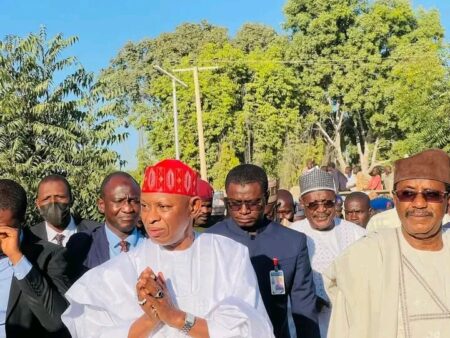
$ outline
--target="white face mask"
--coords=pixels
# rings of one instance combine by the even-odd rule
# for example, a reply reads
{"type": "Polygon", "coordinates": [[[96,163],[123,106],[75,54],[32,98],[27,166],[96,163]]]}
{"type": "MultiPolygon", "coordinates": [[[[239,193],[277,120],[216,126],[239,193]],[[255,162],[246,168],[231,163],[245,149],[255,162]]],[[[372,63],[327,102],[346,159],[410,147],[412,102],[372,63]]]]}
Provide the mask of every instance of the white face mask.
{"type": "Polygon", "coordinates": [[[288,220],[284,218],[281,222],[282,225],[288,227],[290,227],[292,223],[293,222],[291,222],[288,220]]]}

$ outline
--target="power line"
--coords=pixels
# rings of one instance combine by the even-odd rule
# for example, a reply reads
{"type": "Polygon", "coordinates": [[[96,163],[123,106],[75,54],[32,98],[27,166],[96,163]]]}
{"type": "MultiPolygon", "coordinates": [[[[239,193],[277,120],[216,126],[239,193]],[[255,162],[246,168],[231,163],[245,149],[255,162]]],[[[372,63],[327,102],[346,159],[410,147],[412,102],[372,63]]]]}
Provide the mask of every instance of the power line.
{"type": "MultiPolygon", "coordinates": [[[[237,60],[227,59],[217,59],[201,60],[198,65],[205,64],[223,63],[234,64],[242,63],[261,64],[267,63],[284,64],[295,64],[304,65],[320,63],[321,64],[335,64],[358,63],[380,63],[388,61],[422,60],[420,59],[424,59],[429,60],[430,57],[435,57],[438,55],[430,53],[431,54],[411,55],[381,57],[380,59],[356,58],[328,59],[322,57],[311,59],[302,59],[280,60],[263,60],[241,59],[237,60]]],[[[196,60],[191,60],[192,63],[196,60]]],[[[444,57],[439,59],[445,59],[444,57]]]]}

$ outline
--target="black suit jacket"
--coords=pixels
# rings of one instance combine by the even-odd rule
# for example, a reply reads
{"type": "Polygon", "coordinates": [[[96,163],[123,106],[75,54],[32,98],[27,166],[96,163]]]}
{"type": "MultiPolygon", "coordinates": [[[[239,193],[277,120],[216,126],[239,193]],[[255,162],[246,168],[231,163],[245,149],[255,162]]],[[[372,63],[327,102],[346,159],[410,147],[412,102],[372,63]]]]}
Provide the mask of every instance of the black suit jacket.
{"type": "Polygon", "coordinates": [[[69,305],[63,296],[68,289],[70,284],[67,274],[67,264],[64,257],[65,249],[46,241],[41,240],[32,234],[29,230],[25,229],[21,245],[21,251],[33,267],[24,279],[20,280],[13,277],[9,297],[6,318],[6,334],[8,338],[41,338],[54,337],[62,338],[71,337],[61,320],[61,315],[69,305]]]}
{"type": "MultiPolygon", "coordinates": [[[[77,232],[87,231],[91,231],[100,226],[101,226],[101,224],[97,222],[90,220],[81,220],[77,221],[74,217],[77,228],[77,232]]],[[[31,231],[34,235],[43,240],[47,240],[47,233],[45,223],[44,221],[31,226],[30,229],[31,231]]]]}
{"type": "Polygon", "coordinates": [[[71,236],[66,246],[68,261],[70,262],[71,270],[71,279],[76,280],[88,270],[97,266],[109,260],[110,259],[109,244],[106,234],[105,228],[106,224],[104,224],[90,231],[79,232],[71,236]]]}

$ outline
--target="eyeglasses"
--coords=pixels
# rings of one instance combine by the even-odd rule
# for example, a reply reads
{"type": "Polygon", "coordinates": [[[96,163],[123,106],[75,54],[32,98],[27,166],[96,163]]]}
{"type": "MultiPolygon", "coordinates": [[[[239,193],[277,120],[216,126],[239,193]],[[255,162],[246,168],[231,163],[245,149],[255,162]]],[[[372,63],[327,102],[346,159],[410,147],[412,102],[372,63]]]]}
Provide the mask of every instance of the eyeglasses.
{"type": "Polygon", "coordinates": [[[233,211],[240,211],[243,205],[248,209],[252,211],[258,211],[262,209],[262,199],[252,200],[248,201],[234,200],[227,199],[226,202],[229,208],[233,211]]]}
{"type": "Polygon", "coordinates": [[[315,201],[305,205],[307,208],[313,211],[317,210],[319,207],[321,205],[326,208],[331,208],[335,206],[335,200],[324,200],[320,201],[315,201]]]}
{"type": "Polygon", "coordinates": [[[444,192],[435,190],[429,190],[429,189],[422,191],[417,191],[405,189],[406,190],[399,190],[393,191],[393,194],[396,195],[400,202],[413,202],[417,196],[417,195],[421,194],[425,201],[431,203],[442,203],[444,199],[448,194],[448,192],[444,192]]]}

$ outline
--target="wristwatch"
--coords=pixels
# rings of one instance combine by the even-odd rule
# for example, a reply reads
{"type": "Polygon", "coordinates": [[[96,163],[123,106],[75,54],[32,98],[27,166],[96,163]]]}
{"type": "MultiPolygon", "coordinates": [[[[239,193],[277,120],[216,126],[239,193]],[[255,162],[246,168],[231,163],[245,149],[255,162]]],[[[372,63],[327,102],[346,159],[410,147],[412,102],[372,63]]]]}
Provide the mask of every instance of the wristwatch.
{"type": "Polygon", "coordinates": [[[181,327],[181,332],[186,336],[195,324],[196,320],[196,317],[192,314],[186,312],[184,324],[182,328],[181,327]]]}

